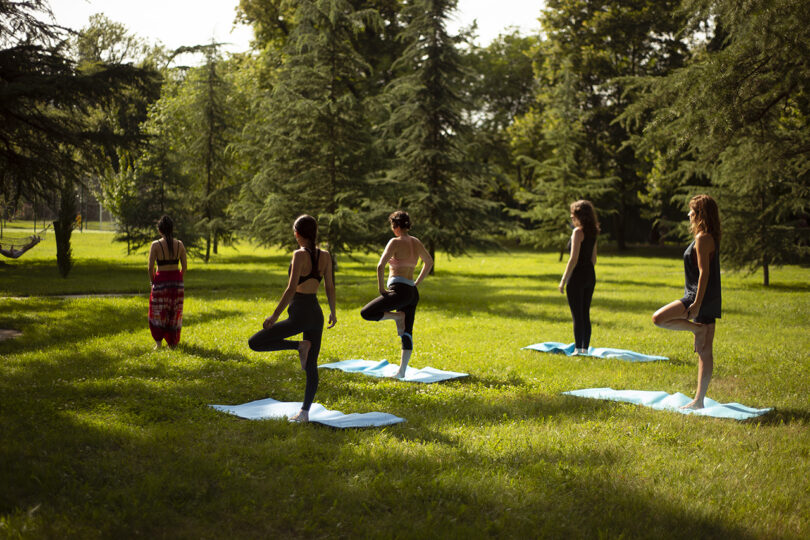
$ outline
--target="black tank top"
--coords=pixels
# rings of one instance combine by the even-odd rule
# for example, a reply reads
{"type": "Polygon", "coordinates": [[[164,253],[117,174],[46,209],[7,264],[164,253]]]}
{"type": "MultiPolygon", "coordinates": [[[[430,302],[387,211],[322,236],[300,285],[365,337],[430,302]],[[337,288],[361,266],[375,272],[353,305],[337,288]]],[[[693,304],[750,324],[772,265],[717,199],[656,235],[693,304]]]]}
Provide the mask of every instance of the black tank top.
{"type": "MultiPolygon", "coordinates": [[[[158,243],[161,248],[162,259],[157,259],[157,266],[176,265],[179,263],[179,254],[173,258],[167,258],[165,249],[162,243],[158,241],[158,243]]],[[[172,244],[169,247],[170,255],[174,255],[174,240],[172,240],[172,244]]]]}
{"type": "Polygon", "coordinates": [[[593,268],[593,252],[597,237],[596,236],[590,237],[586,235],[580,244],[580,248],[576,265],[575,264],[574,270],[585,268],[593,268]]]}
{"type": "MultiPolygon", "coordinates": [[[[701,304],[700,315],[717,318],[721,317],[721,283],[719,259],[719,248],[717,244],[714,253],[710,256],[709,273],[706,290],[701,304]]],[[[697,262],[697,254],[695,248],[695,240],[686,249],[684,253],[685,288],[684,297],[694,300],[696,296],[700,272],[697,262]]]]}
{"type": "MultiPolygon", "coordinates": [[[[312,269],[308,274],[304,276],[300,276],[298,283],[299,285],[309,279],[317,279],[319,283],[322,278],[318,272],[318,264],[320,253],[320,249],[316,248],[317,256],[313,251],[308,248],[304,248],[310,257],[312,269]]],[[[291,271],[291,263],[288,267],[288,276],[291,271]]]]}

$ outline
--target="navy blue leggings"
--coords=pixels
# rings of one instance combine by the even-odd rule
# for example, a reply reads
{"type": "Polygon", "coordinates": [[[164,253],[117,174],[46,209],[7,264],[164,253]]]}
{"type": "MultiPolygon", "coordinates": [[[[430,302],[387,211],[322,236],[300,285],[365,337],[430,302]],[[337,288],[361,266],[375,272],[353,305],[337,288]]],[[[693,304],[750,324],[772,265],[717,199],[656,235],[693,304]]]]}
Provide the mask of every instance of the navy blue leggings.
{"type": "Polygon", "coordinates": [[[317,363],[323,331],[324,319],[322,311],[318,303],[316,294],[309,294],[295,293],[288,309],[288,319],[278,322],[268,329],[262,329],[250,338],[248,344],[253,351],[297,350],[299,342],[284,339],[303,332],[303,340],[308,340],[311,344],[306,364],[306,385],[302,409],[308,411],[313,401],[319,382],[317,363]]]}
{"type": "MultiPolygon", "coordinates": [[[[387,294],[380,296],[368,303],[361,311],[361,315],[365,320],[374,321],[380,321],[386,312],[399,311],[405,313],[405,332],[411,336],[413,335],[413,329],[416,307],[419,300],[419,295],[416,287],[402,283],[394,283],[388,288],[392,291],[387,294]]],[[[412,339],[402,339],[402,348],[406,350],[412,350],[413,346],[412,339]]]]}

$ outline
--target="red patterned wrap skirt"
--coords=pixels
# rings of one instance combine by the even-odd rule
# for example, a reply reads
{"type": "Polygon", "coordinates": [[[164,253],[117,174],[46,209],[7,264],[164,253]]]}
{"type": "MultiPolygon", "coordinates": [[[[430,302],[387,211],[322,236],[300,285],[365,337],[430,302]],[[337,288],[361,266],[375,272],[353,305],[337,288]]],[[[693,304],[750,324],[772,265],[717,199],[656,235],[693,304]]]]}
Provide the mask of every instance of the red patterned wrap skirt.
{"type": "Polygon", "coordinates": [[[155,275],[150,294],[148,319],[151,333],[155,341],[159,342],[164,339],[169,346],[174,346],[179,343],[182,324],[182,318],[184,295],[183,273],[179,270],[169,271],[158,271],[155,275]]]}

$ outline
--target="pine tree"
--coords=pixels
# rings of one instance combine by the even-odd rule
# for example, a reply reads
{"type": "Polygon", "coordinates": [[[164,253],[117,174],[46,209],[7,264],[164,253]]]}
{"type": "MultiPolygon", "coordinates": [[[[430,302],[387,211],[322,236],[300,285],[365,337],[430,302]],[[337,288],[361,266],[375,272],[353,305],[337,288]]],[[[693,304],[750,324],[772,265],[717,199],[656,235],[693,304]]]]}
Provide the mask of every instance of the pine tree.
{"type": "Polygon", "coordinates": [[[743,3],[727,0],[712,2],[697,0],[685,5],[692,15],[689,28],[696,44],[692,57],[685,68],[660,78],[641,79],[637,86],[644,91],[625,117],[626,122],[640,122],[646,129],[638,147],[648,150],[666,148],[672,175],[679,175],[687,193],[708,190],[691,184],[695,178],[708,179],[720,207],[723,231],[721,254],[732,268],[763,269],[763,283],[769,284],[769,266],[807,256],[807,227],[799,228],[800,219],[810,211],[810,167],[807,157],[810,146],[810,33],[810,14],[802,3],[789,0],[743,3]]]}
{"type": "Polygon", "coordinates": [[[473,160],[464,154],[464,143],[469,131],[463,120],[464,111],[470,108],[463,98],[464,62],[458,48],[458,40],[447,33],[446,23],[456,6],[456,0],[417,0],[408,4],[402,12],[406,23],[401,36],[407,47],[393,66],[401,75],[391,83],[387,91],[392,110],[387,129],[396,155],[394,167],[389,171],[390,179],[396,183],[397,197],[393,202],[409,211],[414,221],[416,234],[422,239],[431,255],[439,248],[451,254],[463,253],[470,247],[486,241],[479,233],[487,228],[488,212],[492,204],[481,197],[484,186],[480,171],[473,166],[473,160]]]}
{"type": "Polygon", "coordinates": [[[367,245],[370,240],[369,222],[373,213],[376,188],[371,176],[375,165],[367,99],[358,89],[358,83],[370,75],[370,66],[354,48],[354,37],[369,25],[377,25],[378,18],[373,10],[355,11],[347,0],[302,0],[295,3],[295,26],[281,52],[280,63],[272,88],[256,109],[257,122],[249,126],[250,143],[260,170],[243,190],[237,210],[252,235],[266,243],[288,245],[292,242],[291,225],[296,216],[305,213],[315,216],[320,225],[320,234],[332,252],[344,251],[351,247],[367,245]]]}

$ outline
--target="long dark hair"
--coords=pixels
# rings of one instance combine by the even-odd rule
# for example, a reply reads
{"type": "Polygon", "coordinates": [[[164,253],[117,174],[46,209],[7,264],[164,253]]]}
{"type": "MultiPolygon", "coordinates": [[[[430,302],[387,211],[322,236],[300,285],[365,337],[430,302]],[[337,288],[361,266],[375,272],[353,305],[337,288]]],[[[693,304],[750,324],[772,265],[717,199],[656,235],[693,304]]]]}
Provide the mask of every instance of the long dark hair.
{"type": "Polygon", "coordinates": [[[690,226],[692,232],[695,236],[700,232],[706,233],[711,235],[718,246],[719,246],[721,235],[721,230],[718,206],[715,201],[711,196],[704,194],[693,196],[689,203],[689,208],[695,213],[695,217],[690,226]]]}
{"type": "Polygon", "coordinates": [[[576,225],[581,226],[586,237],[595,237],[600,233],[600,228],[595,209],[590,201],[586,200],[578,200],[570,205],[570,210],[576,225]]]}
{"type": "Polygon", "coordinates": [[[166,237],[167,243],[169,248],[173,248],[172,238],[173,232],[173,221],[168,215],[164,215],[158,220],[157,227],[159,232],[166,237]]]}
{"type": "Polygon", "coordinates": [[[295,221],[293,227],[294,231],[307,240],[311,251],[314,251],[317,245],[318,227],[317,222],[314,217],[305,214],[298,217],[295,221]]]}

